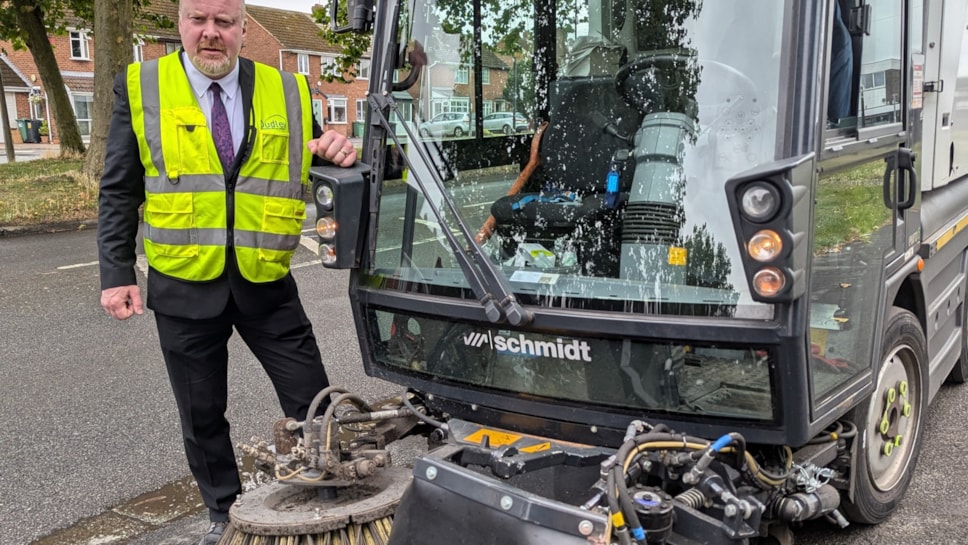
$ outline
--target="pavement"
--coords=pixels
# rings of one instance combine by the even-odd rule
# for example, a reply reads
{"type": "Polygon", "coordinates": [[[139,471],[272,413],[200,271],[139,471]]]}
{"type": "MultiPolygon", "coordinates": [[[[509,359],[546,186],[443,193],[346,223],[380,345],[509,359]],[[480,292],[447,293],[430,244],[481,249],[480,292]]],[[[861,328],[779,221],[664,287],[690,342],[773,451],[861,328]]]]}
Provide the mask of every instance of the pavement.
{"type": "MultiPolygon", "coordinates": [[[[59,144],[43,143],[14,143],[14,155],[15,161],[27,161],[60,155],[60,148],[59,144]]],[[[8,160],[5,148],[5,144],[0,144],[0,164],[7,163],[8,160]]]]}

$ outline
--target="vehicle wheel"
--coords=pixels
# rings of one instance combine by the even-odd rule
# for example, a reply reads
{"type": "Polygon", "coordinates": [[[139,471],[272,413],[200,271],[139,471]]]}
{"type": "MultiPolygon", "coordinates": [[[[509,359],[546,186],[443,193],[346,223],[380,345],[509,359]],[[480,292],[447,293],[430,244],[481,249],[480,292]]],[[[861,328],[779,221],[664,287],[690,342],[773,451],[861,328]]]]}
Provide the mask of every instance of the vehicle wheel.
{"type": "Polygon", "coordinates": [[[424,137],[430,137],[430,131],[427,129],[425,128],[420,130],[420,135],[424,137]]]}
{"type": "Polygon", "coordinates": [[[955,363],[948,376],[948,381],[955,384],[963,384],[968,382],[968,300],[962,302],[961,349],[961,354],[958,362],[955,363]]]}
{"type": "Polygon", "coordinates": [[[513,131],[511,127],[507,125],[506,125],[504,126],[503,127],[503,131],[504,135],[509,136],[513,134],[513,131]]]}
{"type": "Polygon", "coordinates": [[[463,129],[459,127],[455,127],[454,131],[453,133],[454,137],[461,137],[465,134],[464,133],[463,129]]]}
{"type": "Polygon", "coordinates": [[[855,522],[865,524],[879,524],[895,510],[910,484],[921,446],[924,414],[927,408],[927,370],[926,341],[919,322],[912,313],[904,309],[892,308],[889,314],[883,340],[881,365],[876,372],[875,389],[871,397],[853,410],[849,419],[857,426],[858,435],[854,446],[851,493],[843,504],[845,516],[855,522]]]}

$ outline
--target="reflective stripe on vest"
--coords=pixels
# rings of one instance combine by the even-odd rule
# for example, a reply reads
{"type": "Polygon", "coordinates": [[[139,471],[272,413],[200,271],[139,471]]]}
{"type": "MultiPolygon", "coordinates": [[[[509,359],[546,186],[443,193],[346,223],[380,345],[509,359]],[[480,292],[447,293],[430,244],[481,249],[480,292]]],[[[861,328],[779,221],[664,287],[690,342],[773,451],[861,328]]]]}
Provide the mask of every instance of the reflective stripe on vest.
{"type": "MultiPolygon", "coordinates": [[[[187,280],[202,281],[218,277],[224,269],[227,226],[225,177],[204,116],[176,52],[160,59],[129,66],[127,79],[133,129],[138,139],[141,160],[145,168],[145,252],[151,266],[164,274],[187,280]],[[161,81],[165,85],[164,97],[159,91],[161,81]]],[[[302,150],[312,134],[311,110],[302,106],[310,102],[307,84],[296,76],[256,63],[249,150],[239,172],[234,191],[233,245],[241,274],[252,282],[269,282],[285,276],[293,252],[298,245],[305,212],[304,194],[312,155],[302,150]],[[290,126],[289,120],[300,120],[290,126]]]]}

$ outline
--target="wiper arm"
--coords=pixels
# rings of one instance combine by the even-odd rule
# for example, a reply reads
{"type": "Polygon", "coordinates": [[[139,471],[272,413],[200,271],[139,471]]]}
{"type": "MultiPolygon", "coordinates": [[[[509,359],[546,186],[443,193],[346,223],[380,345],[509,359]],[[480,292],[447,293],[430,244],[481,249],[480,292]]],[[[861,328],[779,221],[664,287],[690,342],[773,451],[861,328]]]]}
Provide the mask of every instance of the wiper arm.
{"type": "MultiPolygon", "coordinates": [[[[505,277],[490,260],[460,217],[457,207],[451,198],[438,171],[432,168],[427,169],[433,185],[441,196],[441,200],[456,220],[459,230],[467,242],[466,249],[458,240],[434,199],[429,198],[431,194],[407,154],[400,154],[411,173],[410,179],[416,182],[455,255],[458,263],[476,297],[484,309],[486,316],[491,323],[498,323],[505,319],[513,326],[529,324],[533,318],[533,313],[525,309],[516,299],[505,277]]],[[[400,117],[395,100],[389,97],[372,94],[367,98],[372,110],[399,150],[404,147],[383,112],[386,107],[400,117]]],[[[425,149],[420,145],[414,146],[422,161],[428,165],[433,164],[425,149]]],[[[403,122],[403,128],[411,142],[418,142],[417,136],[407,124],[403,122]]]]}

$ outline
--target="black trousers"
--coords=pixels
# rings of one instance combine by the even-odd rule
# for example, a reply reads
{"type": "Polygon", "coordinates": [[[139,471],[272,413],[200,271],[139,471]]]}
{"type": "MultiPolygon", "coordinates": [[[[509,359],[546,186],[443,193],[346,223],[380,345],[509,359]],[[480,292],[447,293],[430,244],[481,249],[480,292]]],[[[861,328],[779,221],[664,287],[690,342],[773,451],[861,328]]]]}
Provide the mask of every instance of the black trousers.
{"type": "Polygon", "coordinates": [[[228,341],[235,329],[262,365],[271,380],[285,415],[302,421],[315,394],[329,385],[311,324],[298,298],[294,297],[265,314],[255,316],[242,314],[231,300],[222,314],[210,319],[185,319],[155,313],[161,346],[180,416],[185,449],[191,471],[198,484],[200,493],[213,521],[227,520],[229,508],[241,491],[241,483],[231,440],[229,423],[225,417],[227,398],[228,341]]]}

